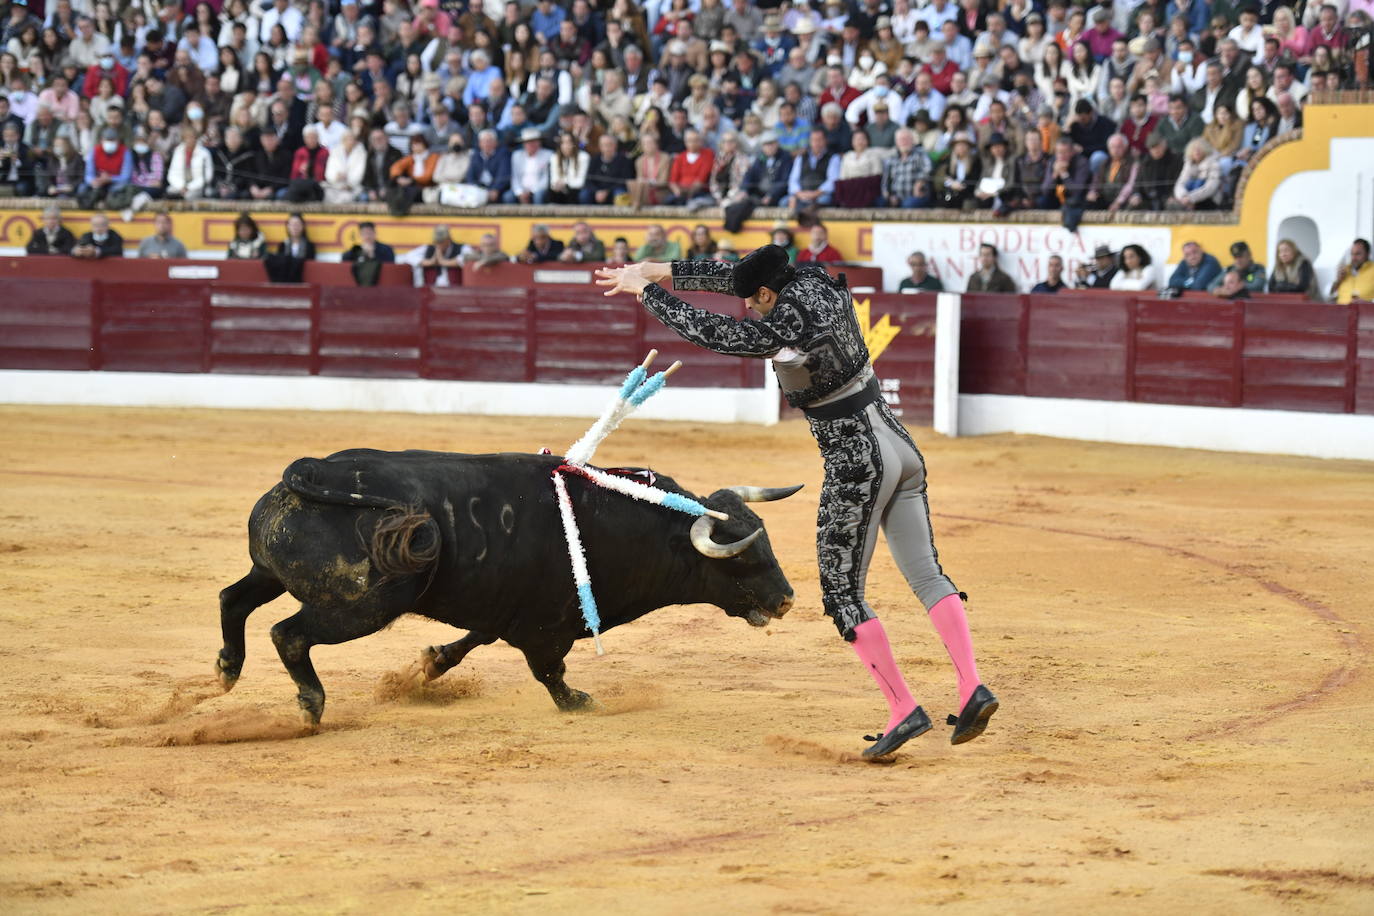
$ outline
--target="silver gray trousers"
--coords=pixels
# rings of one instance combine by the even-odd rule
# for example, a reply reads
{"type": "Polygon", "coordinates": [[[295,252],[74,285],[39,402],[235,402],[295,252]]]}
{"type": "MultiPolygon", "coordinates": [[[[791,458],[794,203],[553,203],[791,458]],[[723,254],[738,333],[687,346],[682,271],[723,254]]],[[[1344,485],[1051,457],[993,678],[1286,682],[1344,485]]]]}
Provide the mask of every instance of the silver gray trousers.
{"type": "Polygon", "coordinates": [[[817,551],[824,609],[847,641],[854,641],[853,627],[876,616],[865,599],[865,580],[881,526],[896,563],[912,590],[928,611],[940,599],[959,592],[940,567],[929,516],[924,460],[907,432],[881,399],[854,415],[834,420],[807,419],[823,456],[825,472],[818,512],[817,551]]]}

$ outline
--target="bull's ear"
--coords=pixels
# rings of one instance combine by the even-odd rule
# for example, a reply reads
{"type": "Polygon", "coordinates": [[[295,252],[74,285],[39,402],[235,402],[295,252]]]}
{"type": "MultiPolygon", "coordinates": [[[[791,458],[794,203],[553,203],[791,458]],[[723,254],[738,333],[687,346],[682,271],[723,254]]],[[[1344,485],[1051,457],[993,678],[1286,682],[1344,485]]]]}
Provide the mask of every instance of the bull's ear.
{"type": "Polygon", "coordinates": [[[765,502],[774,501],[786,498],[794,494],[804,487],[804,483],[789,487],[779,487],[773,488],[746,486],[734,486],[726,488],[737,495],[745,502],[765,502]]]}

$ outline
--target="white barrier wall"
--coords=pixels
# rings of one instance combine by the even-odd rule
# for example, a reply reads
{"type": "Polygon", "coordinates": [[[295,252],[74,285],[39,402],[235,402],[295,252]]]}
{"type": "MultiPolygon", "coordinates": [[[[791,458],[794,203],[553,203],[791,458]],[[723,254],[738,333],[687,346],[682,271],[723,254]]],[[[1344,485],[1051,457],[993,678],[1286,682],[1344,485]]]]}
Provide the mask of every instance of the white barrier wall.
{"type": "MultiPolygon", "coordinates": [[[[10,370],[0,372],[0,403],[24,404],[261,409],[295,409],[526,416],[597,417],[615,392],[615,386],[470,382],[417,379],[365,379],[307,376],[206,375],[165,373],[10,370]]],[[[755,389],[665,388],[638,411],[637,416],[650,419],[773,425],[779,421],[779,398],[775,384],[755,389]]]]}

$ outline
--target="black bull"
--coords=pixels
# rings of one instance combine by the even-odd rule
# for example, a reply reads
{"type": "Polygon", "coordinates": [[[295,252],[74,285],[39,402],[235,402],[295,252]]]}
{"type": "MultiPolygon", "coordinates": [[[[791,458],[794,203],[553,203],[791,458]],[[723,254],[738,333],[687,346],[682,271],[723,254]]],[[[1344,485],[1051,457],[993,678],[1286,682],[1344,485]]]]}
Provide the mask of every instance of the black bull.
{"type": "MultiPolygon", "coordinates": [[[[473,648],[502,639],[523,652],[531,670],[563,711],[582,708],[591,698],[564,683],[565,657],[575,640],[589,636],[578,603],[551,476],[562,458],[519,454],[470,455],[423,451],[387,452],[359,449],[292,463],[279,483],[258,500],[249,518],[250,573],[220,593],[223,641],[216,668],[227,691],[237,681],[245,659],[245,622],[253,610],[287,592],[302,602],[300,611],[272,627],[271,636],[284,665],[298,687],[302,714],[309,724],[319,723],[325,694],[308,654],[314,645],[342,643],[377,632],[405,613],[415,613],[471,632],[455,643],[426,650],[422,660],[429,679],[448,671],[473,648]]],[[[744,502],[781,498],[798,489],[726,488],[698,501],[730,515],[726,522],[698,519],[603,489],[570,474],[566,479],[581,534],[604,632],[668,605],[707,603],[759,627],[789,610],[794,595],[774,555],[760,519],[744,502]]],[[[657,476],[655,486],[692,497],[667,477],[657,476]]]]}

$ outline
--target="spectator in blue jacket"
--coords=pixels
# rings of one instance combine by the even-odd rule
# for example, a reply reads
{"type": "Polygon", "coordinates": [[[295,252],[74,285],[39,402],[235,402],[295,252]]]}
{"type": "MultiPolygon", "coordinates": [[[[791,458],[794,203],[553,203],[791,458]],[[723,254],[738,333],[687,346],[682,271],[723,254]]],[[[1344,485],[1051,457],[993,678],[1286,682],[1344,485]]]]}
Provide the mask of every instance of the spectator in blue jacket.
{"type": "Polygon", "coordinates": [[[1222,273],[1218,259],[1204,251],[1198,243],[1191,241],[1183,245],[1183,259],[1169,279],[1167,287],[1182,290],[1206,291],[1213,280],[1222,273]]]}
{"type": "Polygon", "coordinates": [[[466,183],[477,185],[487,189],[488,203],[499,203],[506,192],[510,190],[511,180],[511,162],[509,152],[500,147],[496,130],[486,129],[478,135],[478,149],[472,154],[466,178],[466,183]]]}

